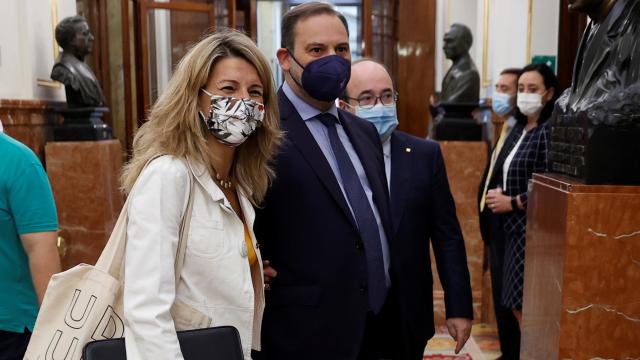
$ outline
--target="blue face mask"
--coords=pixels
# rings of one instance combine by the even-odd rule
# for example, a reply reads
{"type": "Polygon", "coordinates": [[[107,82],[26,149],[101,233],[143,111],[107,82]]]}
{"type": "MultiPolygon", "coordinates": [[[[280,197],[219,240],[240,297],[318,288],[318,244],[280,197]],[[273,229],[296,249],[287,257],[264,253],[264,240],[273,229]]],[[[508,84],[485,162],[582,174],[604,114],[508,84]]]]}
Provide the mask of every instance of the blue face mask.
{"type": "Polygon", "coordinates": [[[382,142],[385,142],[396,128],[398,124],[396,106],[395,104],[387,106],[387,105],[378,104],[371,108],[363,108],[359,106],[356,106],[356,115],[369,121],[374,124],[380,136],[382,142]]]}
{"type": "Polygon", "coordinates": [[[498,92],[494,92],[492,99],[492,107],[494,112],[499,116],[503,116],[511,112],[514,108],[512,102],[513,96],[505,93],[498,92]]]}
{"type": "Polygon", "coordinates": [[[351,68],[351,63],[343,57],[336,55],[326,56],[309,63],[306,67],[302,66],[293,55],[289,50],[291,57],[303,70],[300,82],[293,77],[291,78],[313,98],[320,101],[329,102],[333,101],[343,93],[350,78],[351,68]]]}

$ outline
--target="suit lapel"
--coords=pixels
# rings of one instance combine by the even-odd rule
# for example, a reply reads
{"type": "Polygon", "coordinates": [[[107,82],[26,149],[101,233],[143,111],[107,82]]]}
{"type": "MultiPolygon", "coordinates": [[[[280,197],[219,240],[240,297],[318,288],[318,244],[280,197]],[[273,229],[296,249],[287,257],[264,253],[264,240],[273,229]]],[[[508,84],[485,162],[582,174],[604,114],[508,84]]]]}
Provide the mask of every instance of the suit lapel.
{"type": "Polygon", "coordinates": [[[302,119],[282,90],[280,89],[278,93],[279,97],[279,105],[281,113],[283,131],[284,129],[287,137],[295,145],[307,162],[317,175],[320,181],[338,204],[348,218],[352,225],[357,228],[355,221],[347,204],[341,189],[329,164],[314,138],[302,119]]]}
{"type": "Polygon", "coordinates": [[[401,221],[405,207],[406,197],[410,189],[410,177],[413,152],[407,150],[406,142],[394,132],[391,137],[391,171],[390,177],[391,181],[390,192],[392,215],[395,234],[401,221]]]}
{"type": "Polygon", "coordinates": [[[515,145],[521,136],[524,129],[524,125],[519,123],[514,126],[506,140],[499,154],[493,169],[493,171],[490,175],[489,173],[490,179],[493,179],[498,171],[502,169],[504,162],[515,146],[515,145]]]}

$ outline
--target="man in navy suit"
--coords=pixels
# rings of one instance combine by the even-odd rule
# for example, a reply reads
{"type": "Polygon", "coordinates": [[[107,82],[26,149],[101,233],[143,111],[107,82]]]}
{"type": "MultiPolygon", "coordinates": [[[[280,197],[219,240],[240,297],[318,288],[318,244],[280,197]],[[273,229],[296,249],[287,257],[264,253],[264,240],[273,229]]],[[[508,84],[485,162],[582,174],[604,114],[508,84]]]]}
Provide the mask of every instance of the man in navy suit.
{"type": "Polygon", "coordinates": [[[391,236],[394,242],[392,249],[392,269],[397,276],[393,281],[399,306],[399,318],[402,325],[404,342],[403,359],[421,359],[426,342],[434,334],[432,287],[429,238],[432,242],[440,279],[444,289],[448,331],[457,342],[456,353],[460,350],[470,336],[472,313],[472,301],[469,276],[463,239],[456,215],[454,202],[450,192],[445,167],[439,145],[434,142],[420,139],[395,129],[398,124],[396,109],[397,95],[390,76],[384,66],[370,59],[362,59],[353,63],[351,78],[340,102],[342,107],[371,122],[376,126],[383,148],[386,175],[390,188],[390,197],[394,229],[391,236]]]}
{"type": "Polygon", "coordinates": [[[286,79],[278,94],[284,140],[275,159],[276,178],[269,190],[263,205],[257,212],[254,229],[263,255],[278,272],[266,294],[266,306],[263,319],[261,352],[253,354],[255,359],[298,360],[378,359],[386,356],[380,346],[388,343],[378,336],[386,327],[387,308],[396,308],[388,302],[395,279],[390,265],[392,249],[390,208],[380,142],[373,125],[336,107],[335,101],[344,90],[349,79],[351,61],[347,23],[343,16],[326,3],[310,2],[295,7],[284,15],[282,23],[282,47],[276,54],[286,79]]]}

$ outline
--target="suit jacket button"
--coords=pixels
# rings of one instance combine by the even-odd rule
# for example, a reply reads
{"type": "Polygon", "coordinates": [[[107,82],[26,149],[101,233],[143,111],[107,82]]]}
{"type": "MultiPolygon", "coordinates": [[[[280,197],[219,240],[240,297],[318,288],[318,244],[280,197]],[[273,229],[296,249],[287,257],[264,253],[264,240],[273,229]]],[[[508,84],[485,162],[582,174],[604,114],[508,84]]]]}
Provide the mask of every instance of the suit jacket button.
{"type": "Polygon", "coordinates": [[[367,291],[367,287],[366,283],[362,282],[364,283],[361,283],[360,289],[358,289],[362,292],[366,292],[367,291]]]}
{"type": "Polygon", "coordinates": [[[359,240],[357,241],[356,241],[355,245],[356,249],[362,249],[363,247],[363,242],[359,240]]]}

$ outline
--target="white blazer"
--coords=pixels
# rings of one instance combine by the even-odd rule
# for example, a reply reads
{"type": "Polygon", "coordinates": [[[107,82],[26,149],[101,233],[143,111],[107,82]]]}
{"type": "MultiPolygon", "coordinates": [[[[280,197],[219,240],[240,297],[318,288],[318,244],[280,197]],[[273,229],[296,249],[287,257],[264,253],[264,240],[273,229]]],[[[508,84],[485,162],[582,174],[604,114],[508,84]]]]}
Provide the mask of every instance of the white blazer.
{"type": "Polygon", "coordinates": [[[243,224],[220,189],[215,183],[204,166],[192,161],[185,161],[172,156],[161,156],[149,163],[139,176],[130,194],[126,249],[125,253],[124,318],[127,359],[183,359],[175,331],[207,326],[232,325],[239,330],[245,359],[251,359],[251,349],[260,350],[260,330],[264,305],[262,262],[253,232],[254,210],[247,197],[238,190],[240,205],[257,253],[260,272],[254,275],[257,280],[254,288],[245,239],[243,224]],[[184,263],[179,284],[175,284],[174,264],[176,255],[181,220],[186,209],[189,187],[189,170],[195,175],[193,208],[186,247],[184,263]],[[206,323],[199,322],[196,316],[172,316],[175,305],[186,305],[187,309],[206,315],[206,323]]]}

